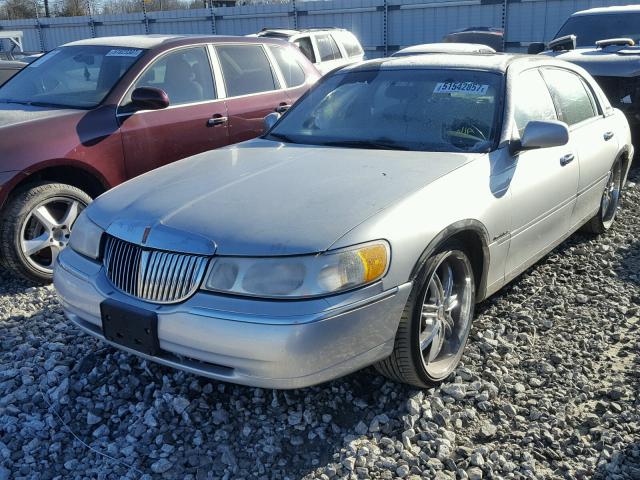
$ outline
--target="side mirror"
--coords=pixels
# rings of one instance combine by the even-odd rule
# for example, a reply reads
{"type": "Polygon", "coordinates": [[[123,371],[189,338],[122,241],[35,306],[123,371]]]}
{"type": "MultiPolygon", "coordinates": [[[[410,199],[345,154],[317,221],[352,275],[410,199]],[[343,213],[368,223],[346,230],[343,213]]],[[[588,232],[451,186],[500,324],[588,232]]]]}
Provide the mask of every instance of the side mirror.
{"type": "Polygon", "coordinates": [[[527,52],[529,54],[534,54],[532,55],[538,54],[544,51],[546,47],[544,42],[533,42],[529,44],[527,52]]]}
{"type": "Polygon", "coordinates": [[[556,121],[530,121],[526,126],[520,142],[520,150],[540,148],[546,148],[560,146],[567,144],[569,140],[569,131],[567,126],[564,122],[556,121]]]}
{"type": "Polygon", "coordinates": [[[268,132],[275,124],[281,117],[281,114],[277,112],[273,112],[264,117],[264,126],[265,132],[268,132]]]}
{"type": "Polygon", "coordinates": [[[137,87],[132,93],[131,99],[133,107],[138,110],[160,110],[168,107],[170,103],[167,93],[161,89],[150,87],[137,87]]]}

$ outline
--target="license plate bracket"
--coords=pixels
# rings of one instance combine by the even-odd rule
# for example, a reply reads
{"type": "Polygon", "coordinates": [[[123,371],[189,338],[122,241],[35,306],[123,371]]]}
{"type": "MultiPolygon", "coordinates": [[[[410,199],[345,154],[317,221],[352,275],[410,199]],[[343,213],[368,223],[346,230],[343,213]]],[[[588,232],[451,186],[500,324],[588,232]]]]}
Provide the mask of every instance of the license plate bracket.
{"type": "Polygon", "coordinates": [[[103,334],[107,340],[148,355],[157,355],[160,351],[158,335],[158,322],[157,313],[119,302],[108,298],[100,304],[103,334]]]}

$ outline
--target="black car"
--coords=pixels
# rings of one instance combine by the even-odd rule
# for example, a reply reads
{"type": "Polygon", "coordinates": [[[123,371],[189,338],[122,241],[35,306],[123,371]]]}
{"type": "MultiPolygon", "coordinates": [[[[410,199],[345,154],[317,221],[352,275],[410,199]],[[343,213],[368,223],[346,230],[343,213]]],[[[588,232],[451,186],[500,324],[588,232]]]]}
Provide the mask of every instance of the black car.
{"type": "Polygon", "coordinates": [[[529,53],[537,53],[541,51],[545,55],[551,56],[580,65],[592,75],[603,89],[612,105],[625,113],[636,139],[640,139],[640,47],[636,45],[640,40],[640,6],[636,5],[597,8],[576,12],[569,17],[549,44],[534,43],[529,46],[529,53]]]}

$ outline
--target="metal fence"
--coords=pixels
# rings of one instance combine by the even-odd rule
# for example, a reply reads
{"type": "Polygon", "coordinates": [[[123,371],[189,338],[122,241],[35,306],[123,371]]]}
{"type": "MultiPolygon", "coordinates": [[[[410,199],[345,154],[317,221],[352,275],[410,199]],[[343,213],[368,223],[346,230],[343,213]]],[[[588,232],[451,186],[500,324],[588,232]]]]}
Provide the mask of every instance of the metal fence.
{"type": "Polygon", "coordinates": [[[370,58],[381,56],[412,44],[439,41],[450,31],[471,26],[485,26],[500,27],[505,30],[505,41],[508,51],[523,51],[531,41],[550,40],[567,16],[575,11],[592,7],[612,5],[621,2],[614,0],[432,0],[427,2],[418,0],[360,0],[308,1],[294,0],[287,4],[260,5],[151,12],[144,11],[132,14],[47,18],[0,21],[0,29],[24,31],[24,50],[48,51],[62,44],[79,39],[112,35],[151,34],[210,34],[243,35],[256,32],[264,27],[303,28],[333,26],[347,28],[357,35],[370,58]]]}

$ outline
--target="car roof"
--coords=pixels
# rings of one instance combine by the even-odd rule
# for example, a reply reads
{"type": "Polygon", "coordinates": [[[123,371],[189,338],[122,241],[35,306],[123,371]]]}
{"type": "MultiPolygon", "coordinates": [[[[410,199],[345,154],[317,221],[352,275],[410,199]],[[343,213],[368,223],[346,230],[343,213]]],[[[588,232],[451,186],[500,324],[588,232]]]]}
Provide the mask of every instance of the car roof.
{"type": "Polygon", "coordinates": [[[443,43],[431,43],[415,45],[403,48],[394,53],[392,56],[423,54],[430,53],[430,54],[443,53],[454,53],[458,54],[463,53],[467,53],[486,54],[495,53],[494,49],[488,46],[482,44],[468,43],[461,43],[445,42],[443,43]]]}
{"type": "Polygon", "coordinates": [[[640,5],[627,5],[625,6],[619,6],[599,7],[578,11],[572,14],[571,17],[578,16],[600,14],[628,13],[640,13],[640,5]]]}
{"type": "Polygon", "coordinates": [[[328,27],[324,28],[314,28],[298,29],[272,28],[264,28],[259,32],[254,35],[262,37],[288,37],[300,34],[300,33],[323,32],[329,32],[346,31],[345,29],[337,27],[328,27]]]}
{"type": "Polygon", "coordinates": [[[197,35],[169,35],[153,34],[151,35],[108,36],[81,40],[68,43],[62,46],[80,46],[87,45],[108,46],[128,48],[150,49],[161,46],[169,46],[173,44],[182,44],[191,42],[200,43],[218,41],[232,41],[242,43],[263,43],[268,42],[282,44],[276,39],[251,38],[239,36],[197,35]]]}
{"type": "Polygon", "coordinates": [[[542,56],[534,55],[501,53],[481,54],[474,53],[470,54],[463,53],[452,55],[448,53],[432,53],[407,56],[390,57],[370,60],[345,67],[342,71],[350,71],[378,69],[405,69],[428,68],[459,69],[494,71],[500,73],[505,73],[508,67],[514,63],[547,64],[567,64],[565,62],[542,56]]]}

